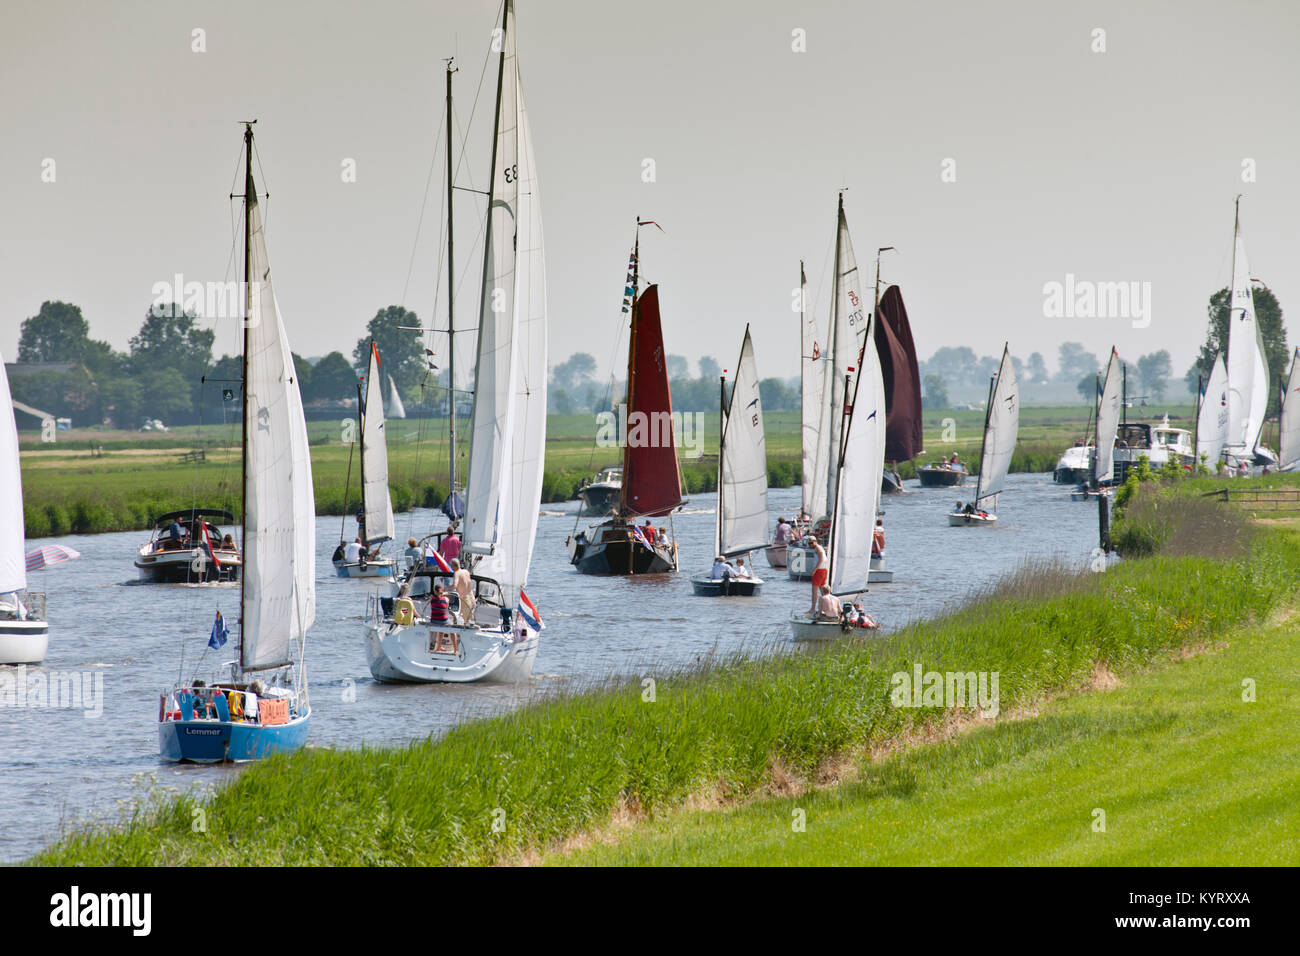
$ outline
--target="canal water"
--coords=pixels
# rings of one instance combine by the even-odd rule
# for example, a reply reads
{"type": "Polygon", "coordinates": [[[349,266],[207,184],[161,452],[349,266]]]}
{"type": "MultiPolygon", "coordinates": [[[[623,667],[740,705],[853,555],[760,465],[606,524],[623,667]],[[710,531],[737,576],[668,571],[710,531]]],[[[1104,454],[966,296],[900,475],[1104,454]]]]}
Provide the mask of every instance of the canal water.
{"type": "MultiPolygon", "coordinates": [[[[579,575],[569,565],[564,540],[573,531],[576,503],[543,506],[527,592],[546,621],[532,683],[519,686],[481,685],[389,686],[372,681],[366,663],[362,621],[371,581],[336,578],[328,560],[339,536],[340,518],[318,518],[317,620],[309,635],[307,659],[313,711],[309,745],[342,748],[401,744],[439,734],[462,721],[516,707],[534,694],[583,686],[615,676],[649,676],[691,665],[711,654],[764,653],[789,644],[789,615],[809,603],[809,585],[768,568],[760,553],[754,556],[765,585],[757,599],[693,597],[688,575],[711,566],[715,495],[701,493],[673,518],[680,549],[681,574],[636,578],[597,578],[579,575]]],[[[0,861],[13,862],[29,856],[70,828],[92,820],[114,821],[135,806],[175,790],[211,788],[241,770],[237,768],[176,766],[159,761],[157,739],[158,695],[182,674],[204,676],[232,656],[238,611],[238,587],[141,584],[131,563],[144,532],[31,540],[27,547],[59,542],[83,553],[79,560],[31,574],[30,588],[48,593],[49,651],[41,668],[5,669],[35,691],[55,673],[77,672],[84,686],[102,686],[102,713],[67,707],[0,705],[0,861]],[[221,652],[205,648],[217,609],[230,621],[232,642],[221,652]]],[[[924,490],[909,480],[907,493],[884,498],[887,566],[896,572],[892,584],[872,586],[866,605],[887,630],[941,612],[1029,560],[1055,559],[1081,567],[1096,540],[1096,505],[1070,502],[1068,487],[1051,484],[1051,475],[1013,475],[999,505],[999,524],[988,528],[949,528],[944,513],[973,488],[924,490]]],[[[443,526],[441,515],[423,510],[396,516],[400,540],[443,526]]],[[[768,497],[773,518],[798,511],[798,489],[773,489],[768,497]]]]}

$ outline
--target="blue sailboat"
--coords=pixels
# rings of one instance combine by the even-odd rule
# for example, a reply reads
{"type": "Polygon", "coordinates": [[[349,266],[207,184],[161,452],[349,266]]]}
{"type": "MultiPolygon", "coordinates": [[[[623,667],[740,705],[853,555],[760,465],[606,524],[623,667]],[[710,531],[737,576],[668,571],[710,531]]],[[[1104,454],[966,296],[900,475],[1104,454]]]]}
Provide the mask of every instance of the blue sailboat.
{"type": "MultiPolygon", "coordinates": [[[[253,760],[302,747],[307,738],[311,711],[304,663],[306,634],[315,619],[315,510],[306,425],[292,354],[272,289],[262,222],[252,171],[253,124],[247,122],[243,138],[246,158],[245,215],[245,295],[243,377],[243,570],[240,593],[238,657],[224,666],[225,675],[212,681],[184,680],[159,698],[159,750],[165,760],[204,763],[253,760]]],[[[218,610],[208,645],[219,650],[227,641],[228,629],[218,610]]]]}

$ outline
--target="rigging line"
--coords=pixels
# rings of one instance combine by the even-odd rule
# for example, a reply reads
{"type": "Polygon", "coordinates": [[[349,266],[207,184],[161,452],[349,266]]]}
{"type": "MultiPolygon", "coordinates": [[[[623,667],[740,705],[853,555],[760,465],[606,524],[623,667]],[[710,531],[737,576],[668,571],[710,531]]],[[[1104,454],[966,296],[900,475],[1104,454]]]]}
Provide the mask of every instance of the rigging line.
{"type": "MultiPolygon", "coordinates": [[[[442,129],[440,124],[427,176],[414,239],[412,245],[412,250],[400,301],[404,308],[406,300],[410,282],[417,256],[425,211],[427,207],[428,196],[434,170],[437,165],[438,147],[441,143],[442,129]]],[[[438,260],[441,262],[441,246],[438,260]]],[[[435,295],[435,309],[438,300],[435,295]]]]}

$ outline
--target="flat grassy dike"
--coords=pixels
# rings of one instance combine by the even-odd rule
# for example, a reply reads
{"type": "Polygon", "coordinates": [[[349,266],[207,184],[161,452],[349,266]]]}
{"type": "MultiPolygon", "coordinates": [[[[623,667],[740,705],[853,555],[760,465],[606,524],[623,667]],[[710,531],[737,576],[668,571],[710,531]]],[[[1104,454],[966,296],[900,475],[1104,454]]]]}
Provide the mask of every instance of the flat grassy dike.
{"type": "Polygon", "coordinates": [[[1300,532],[1290,524],[1253,525],[1236,508],[1222,508],[1212,535],[1179,534],[1177,527],[1205,516],[1172,493],[1162,516],[1179,551],[1121,563],[1100,575],[1029,567],[951,615],[914,625],[886,640],[735,661],[657,678],[653,702],[638,677],[456,727],[443,738],[385,750],[308,750],[252,766],[207,799],[163,798],[119,824],[76,831],[32,861],[49,864],[475,864],[555,860],[556,852],[579,851],[566,861],[776,862],[917,862],[1159,862],[1182,846],[1185,860],[1237,852],[1237,862],[1295,860],[1294,814],[1284,798],[1296,784],[1294,678],[1294,628],[1281,618],[1300,591],[1300,532]],[[925,670],[999,672],[1001,712],[1018,718],[953,737],[950,711],[892,707],[890,676],[920,663],[925,670]],[[841,779],[850,785],[799,797],[809,824],[799,835],[789,829],[793,804],[761,796],[841,779]],[[869,758],[927,738],[942,741],[878,762],[869,758]],[[1240,704],[1241,679],[1256,679],[1258,701],[1240,704]],[[1091,833],[1093,808],[1107,810],[1107,834],[1091,833]],[[729,812],[692,815],[683,806],[741,806],[729,812]],[[201,805],[208,829],[196,834],[191,826],[201,805]],[[1091,692],[1117,674],[1119,690],[1091,692]],[[1211,555],[1191,547],[1211,539],[1211,555]]]}
{"type": "MultiPolygon", "coordinates": [[[[44,445],[34,433],[23,432],[20,439],[27,538],[148,529],[158,515],[196,505],[225,508],[238,515],[240,462],[238,427],[230,425],[182,426],[163,434],[83,429],[59,433],[57,442],[44,445]],[[181,460],[194,449],[204,452],[202,461],[181,460]]],[[[446,419],[406,419],[389,422],[390,493],[396,512],[440,505],[447,492],[448,446],[446,419]]],[[[542,502],[572,500],[582,480],[600,468],[622,462],[619,448],[592,448],[597,425],[593,415],[549,416],[542,502]]],[[[358,463],[353,455],[351,481],[348,476],[350,444],[343,441],[343,421],[315,421],[308,424],[317,515],[353,515],[359,506],[358,463]]],[[[1044,472],[1052,469],[1062,450],[1083,435],[1087,425],[1083,406],[1023,410],[1019,443],[1011,467],[1012,472],[1044,472]]],[[[977,472],[983,411],[938,411],[925,414],[926,460],[957,452],[977,472]]],[[[798,412],[765,412],[769,481],[771,487],[790,487],[800,480],[800,424],[798,412]]],[[[692,420],[692,447],[678,449],[687,494],[716,490],[717,415],[705,414],[701,428],[692,420]]],[[[468,475],[467,447],[460,446],[460,476],[468,475]]],[[[915,462],[900,464],[903,478],[915,477],[915,462]]],[[[468,422],[461,422],[461,435],[468,435],[468,422]]]]}

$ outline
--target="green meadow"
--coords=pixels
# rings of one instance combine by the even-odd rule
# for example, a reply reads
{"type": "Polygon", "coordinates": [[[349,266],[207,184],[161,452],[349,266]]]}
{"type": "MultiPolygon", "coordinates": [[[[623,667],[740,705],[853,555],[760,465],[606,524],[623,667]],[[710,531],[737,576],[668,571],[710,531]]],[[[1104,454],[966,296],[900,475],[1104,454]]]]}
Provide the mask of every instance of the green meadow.
{"type": "MultiPolygon", "coordinates": [[[[180,427],[163,434],[85,429],[57,433],[57,443],[43,444],[35,433],[21,433],[21,449],[27,537],[147,529],[159,514],[194,506],[222,507],[238,514],[240,469],[238,428],[227,425],[180,427]],[[202,461],[182,460],[195,449],[204,452],[202,461]]],[[[396,511],[438,506],[447,493],[449,444],[446,419],[407,419],[389,423],[390,492],[396,511]]],[[[594,415],[549,416],[542,501],[571,500],[581,481],[602,467],[622,463],[618,448],[596,448],[594,415]]],[[[353,513],[359,505],[358,462],[343,421],[309,422],[317,514],[334,515],[353,513]]],[[[1062,450],[1083,435],[1088,424],[1085,407],[1025,408],[1012,471],[1051,471],[1062,450]]],[[[984,415],[980,411],[926,413],[925,422],[926,458],[956,452],[977,472],[984,415]]],[[[798,412],[766,413],[765,418],[770,485],[788,488],[800,479],[800,425],[798,412]]],[[[679,449],[683,478],[688,494],[715,489],[718,415],[704,415],[702,428],[693,428],[694,447],[679,449]]],[[[469,470],[465,444],[457,443],[461,480],[469,470]]],[[[915,463],[901,463],[899,471],[906,479],[915,476],[915,463]]],[[[468,437],[469,422],[461,421],[459,436],[468,437]]]]}
{"type": "Polygon", "coordinates": [[[715,660],[690,670],[619,680],[536,700],[514,712],[463,724],[444,735],[397,748],[340,751],[312,748],[258,763],[206,798],[160,794],[119,821],[103,821],[72,832],[32,862],[64,865],[485,864],[519,862],[941,862],[1034,863],[1295,862],[1296,715],[1295,629],[1288,618],[1300,583],[1300,531],[1290,522],[1255,523],[1237,506],[1217,504],[1208,525],[1204,499],[1168,493],[1151,484],[1172,531],[1156,553],[1092,573],[1029,565],[953,612],[890,635],[811,650],[785,649],[765,658],[715,660]],[[924,671],[999,673],[999,720],[989,723],[960,708],[894,706],[893,674],[924,671]],[[1254,680],[1255,702],[1241,701],[1244,679],[1254,680]],[[1092,830],[1098,808],[1106,813],[1105,833],[1092,830]],[[804,811],[802,833],[792,829],[796,809],[804,811]]]}

